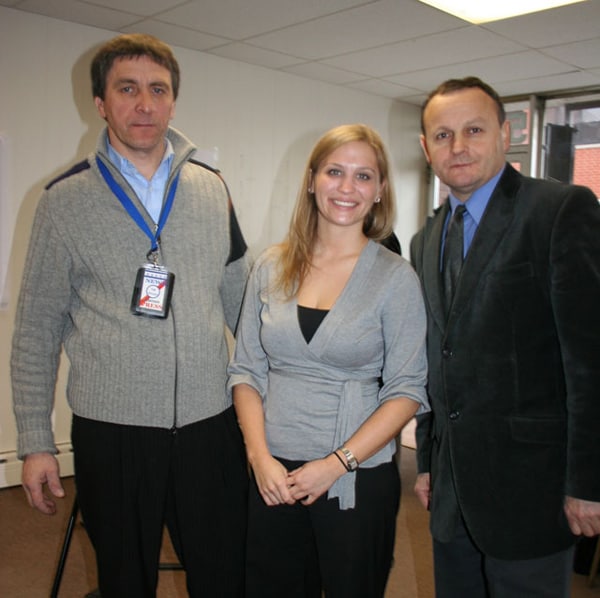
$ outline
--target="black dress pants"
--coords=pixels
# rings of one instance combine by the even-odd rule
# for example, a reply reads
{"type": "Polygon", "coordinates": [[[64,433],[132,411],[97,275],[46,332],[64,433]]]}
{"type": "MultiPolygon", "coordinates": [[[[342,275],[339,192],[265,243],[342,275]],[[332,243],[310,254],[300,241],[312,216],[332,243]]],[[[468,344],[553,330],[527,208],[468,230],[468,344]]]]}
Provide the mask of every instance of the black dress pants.
{"type": "Polygon", "coordinates": [[[72,430],[77,494],[83,520],[96,553],[100,591],[103,598],[150,598],[155,596],[158,579],[158,562],[163,530],[166,523],[185,572],[189,597],[216,597],[231,598],[243,596],[248,477],[243,445],[232,407],[221,414],[176,430],[117,425],[74,417],[72,430]]]}
{"type": "MultiPolygon", "coordinates": [[[[247,557],[247,598],[321,598],[321,587],[326,598],[383,598],[392,562],[395,534],[395,527],[400,495],[400,481],[396,464],[390,463],[373,468],[357,470],[355,509],[340,510],[337,499],[328,500],[325,494],[309,507],[301,504],[270,506],[265,504],[253,480],[250,485],[247,557]]],[[[302,464],[279,459],[290,471],[302,464]]]]}
{"type": "Polygon", "coordinates": [[[493,558],[482,553],[473,542],[461,518],[457,524],[454,538],[450,542],[444,543],[433,540],[436,598],[568,598],[570,594],[570,587],[573,559],[573,547],[561,552],[538,558],[521,560],[503,560],[493,558]]]}

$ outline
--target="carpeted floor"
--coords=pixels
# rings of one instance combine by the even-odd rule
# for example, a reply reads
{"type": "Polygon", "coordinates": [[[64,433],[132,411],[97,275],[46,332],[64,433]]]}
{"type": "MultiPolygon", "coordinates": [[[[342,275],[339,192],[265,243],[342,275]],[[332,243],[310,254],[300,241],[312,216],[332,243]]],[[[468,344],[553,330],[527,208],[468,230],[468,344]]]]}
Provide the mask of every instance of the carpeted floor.
{"type": "MultiPolygon", "coordinates": [[[[0,489],[0,598],[46,598],[50,595],[60,551],[71,510],[73,493],[73,479],[67,478],[64,482],[68,496],[61,502],[57,516],[49,517],[30,510],[21,488],[0,489]]],[[[428,515],[417,502],[412,492],[415,475],[414,450],[404,447],[400,456],[403,492],[398,520],[394,567],[391,574],[385,598],[434,598],[431,568],[431,543],[427,527],[428,515]]],[[[96,587],[94,556],[83,526],[79,522],[75,525],[60,587],[59,598],[82,598],[96,587]]],[[[184,572],[176,570],[160,570],[158,598],[186,598],[184,572]]],[[[600,579],[589,589],[585,575],[574,575],[572,598],[600,598],[600,579]]],[[[163,564],[177,561],[167,537],[164,543],[162,559],[163,564]]]]}

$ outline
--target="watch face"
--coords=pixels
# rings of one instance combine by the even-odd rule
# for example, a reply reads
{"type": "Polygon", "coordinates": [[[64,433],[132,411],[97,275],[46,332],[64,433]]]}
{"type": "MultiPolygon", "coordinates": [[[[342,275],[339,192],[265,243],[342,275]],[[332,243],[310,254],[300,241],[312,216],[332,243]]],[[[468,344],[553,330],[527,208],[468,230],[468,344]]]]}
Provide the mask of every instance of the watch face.
{"type": "Polygon", "coordinates": [[[349,470],[352,471],[356,470],[358,467],[358,462],[350,450],[345,447],[342,447],[341,450],[345,457],[347,461],[349,470]]]}

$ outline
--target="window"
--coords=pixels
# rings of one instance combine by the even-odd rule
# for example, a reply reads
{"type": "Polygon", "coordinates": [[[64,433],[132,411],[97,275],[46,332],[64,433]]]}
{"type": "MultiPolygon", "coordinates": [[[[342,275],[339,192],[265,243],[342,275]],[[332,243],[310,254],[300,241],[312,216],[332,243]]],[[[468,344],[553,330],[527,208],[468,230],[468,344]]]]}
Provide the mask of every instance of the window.
{"type": "Polygon", "coordinates": [[[554,99],[547,102],[544,115],[544,132],[543,155],[541,175],[545,178],[587,186],[600,198],[600,94],[564,99],[554,99]]]}

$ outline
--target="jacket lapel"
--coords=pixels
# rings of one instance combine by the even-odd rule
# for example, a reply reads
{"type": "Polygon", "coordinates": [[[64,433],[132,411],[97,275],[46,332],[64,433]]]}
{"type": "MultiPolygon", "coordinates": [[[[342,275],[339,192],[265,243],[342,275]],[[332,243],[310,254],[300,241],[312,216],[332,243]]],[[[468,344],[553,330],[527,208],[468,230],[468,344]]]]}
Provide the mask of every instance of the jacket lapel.
{"type": "Polygon", "coordinates": [[[423,282],[425,293],[432,315],[440,329],[444,329],[446,325],[446,319],[442,283],[440,272],[440,260],[441,242],[444,224],[449,210],[449,203],[447,200],[435,213],[432,217],[428,218],[425,231],[424,238],[423,256],[425,256],[422,267],[423,269],[423,282]]]}

